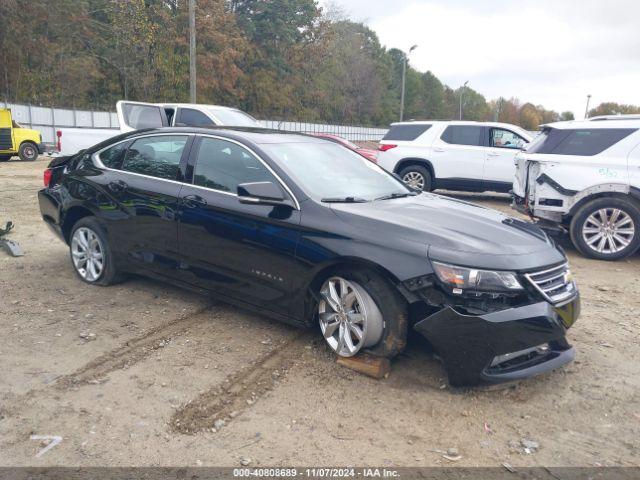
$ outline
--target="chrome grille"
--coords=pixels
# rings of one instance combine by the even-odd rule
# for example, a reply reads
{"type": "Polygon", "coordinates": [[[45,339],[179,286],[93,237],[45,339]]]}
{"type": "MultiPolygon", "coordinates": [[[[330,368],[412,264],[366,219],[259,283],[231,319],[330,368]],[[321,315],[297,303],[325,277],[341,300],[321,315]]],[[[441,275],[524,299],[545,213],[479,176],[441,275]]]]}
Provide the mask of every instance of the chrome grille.
{"type": "Polygon", "coordinates": [[[573,297],[577,290],[567,263],[548,269],[536,272],[528,273],[524,275],[537,291],[548,301],[555,304],[560,303],[573,297]]]}

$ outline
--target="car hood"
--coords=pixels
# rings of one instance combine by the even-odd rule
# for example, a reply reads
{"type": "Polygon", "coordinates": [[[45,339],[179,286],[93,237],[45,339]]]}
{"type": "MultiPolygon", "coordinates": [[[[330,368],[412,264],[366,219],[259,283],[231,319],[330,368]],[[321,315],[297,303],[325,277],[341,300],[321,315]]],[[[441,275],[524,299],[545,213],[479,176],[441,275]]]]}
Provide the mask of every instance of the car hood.
{"type": "Polygon", "coordinates": [[[381,235],[398,237],[425,244],[431,259],[460,265],[494,269],[527,270],[565,261],[564,255],[547,235],[536,226],[484,207],[434,194],[424,193],[420,196],[353,204],[333,204],[332,208],[336,215],[359,232],[362,237],[374,238],[381,235]]]}

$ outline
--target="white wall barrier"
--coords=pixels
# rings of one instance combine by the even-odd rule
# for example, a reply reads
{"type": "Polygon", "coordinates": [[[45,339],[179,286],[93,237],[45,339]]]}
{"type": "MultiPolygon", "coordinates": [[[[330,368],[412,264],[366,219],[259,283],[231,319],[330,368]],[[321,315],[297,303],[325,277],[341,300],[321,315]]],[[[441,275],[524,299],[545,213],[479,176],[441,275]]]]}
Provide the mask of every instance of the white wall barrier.
{"type": "MultiPolygon", "coordinates": [[[[39,130],[42,134],[43,142],[52,144],[56,142],[56,130],[63,127],[118,129],[119,125],[116,112],[77,110],[35,106],[0,102],[0,107],[11,109],[13,118],[23,126],[39,130]]],[[[352,141],[378,141],[388,132],[386,128],[295,122],[268,120],[259,121],[265,128],[314,134],[323,133],[338,135],[352,141]]]]}

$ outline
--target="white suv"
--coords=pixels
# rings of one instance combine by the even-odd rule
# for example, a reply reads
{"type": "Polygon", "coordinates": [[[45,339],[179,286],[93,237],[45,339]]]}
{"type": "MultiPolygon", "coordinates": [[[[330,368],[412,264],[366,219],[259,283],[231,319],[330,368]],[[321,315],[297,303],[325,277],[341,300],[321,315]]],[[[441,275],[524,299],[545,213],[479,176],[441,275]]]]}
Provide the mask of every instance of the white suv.
{"type": "Polygon", "coordinates": [[[584,121],[560,122],[543,126],[543,131],[528,147],[516,157],[516,175],[513,187],[513,207],[539,220],[541,224],[568,229],[573,243],[580,252],[588,257],[607,260],[614,260],[633,254],[640,246],[640,118],[601,118],[584,121]]]}
{"type": "Polygon", "coordinates": [[[427,191],[438,188],[469,191],[493,191],[508,192],[512,187],[515,170],[514,159],[517,152],[531,141],[531,135],[519,127],[509,124],[454,121],[416,121],[410,122],[393,123],[379,145],[378,164],[389,171],[398,174],[406,183],[415,188],[427,191]]]}

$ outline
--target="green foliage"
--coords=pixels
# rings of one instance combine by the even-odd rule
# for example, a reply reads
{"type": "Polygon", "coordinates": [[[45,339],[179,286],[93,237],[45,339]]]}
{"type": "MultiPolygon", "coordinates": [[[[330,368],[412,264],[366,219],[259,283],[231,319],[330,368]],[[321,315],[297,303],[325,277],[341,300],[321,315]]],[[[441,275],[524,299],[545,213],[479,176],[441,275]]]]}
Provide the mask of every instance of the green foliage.
{"type": "MultiPolygon", "coordinates": [[[[196,18],[197,36],[198,102],[237,106],[257,116],[294,120],[383,126],[399,119],[403,63],[406,57],[401,50],[384,48],[373,30],[361,23],[351,21],[338,11],[323,12],[316,0],[197,0],[196,18]]],[[[115,102],[124,98],[143,101],[188,101],[189,77],[188,38],[188,1],[181,0],[0,0],[0,91],[5,99],[19,102],[85,108],[112,109],[115,102]]],[[[513,99],[488,100],[470,87],[451,89],[430,72],[419,72],[407,64],[404,119],[458,119],[462,100],[463,118],[467,120],[491,120],[517,124],[535,130],[540,124],[573,118],[572,112],[559,113],[513,99]]],[[[639,107],[606,103],[592,110],[591,115],[640,112],[639,107]]]]}
{"type": "Polygon", "coordinates": [[[565,111],[560,114],[560,120],[563,121],[568,121],[575,120],[575,116],[574,116],[573,112],[569,111],[565,111]]]}

